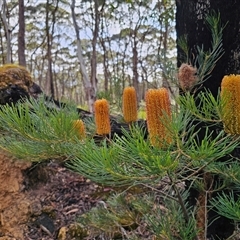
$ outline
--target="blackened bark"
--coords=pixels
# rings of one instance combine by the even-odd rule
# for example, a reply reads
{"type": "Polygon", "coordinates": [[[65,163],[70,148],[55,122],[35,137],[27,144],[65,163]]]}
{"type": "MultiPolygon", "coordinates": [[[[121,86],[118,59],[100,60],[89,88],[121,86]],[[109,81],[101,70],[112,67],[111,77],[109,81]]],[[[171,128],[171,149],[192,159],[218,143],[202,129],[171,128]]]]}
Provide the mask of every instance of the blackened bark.
{"type": "MultiPolygon", "coordinates": [[[[223,56],[220,58],[210,76],[203,84],[203,88],[201,90],[207,89],[211,91],[214,96],[217,97],[222,79],[224,75],[233,74],[240,74],[240,70],[239,66],[240,62],[240,30],[240,3],[236,0],[176,0],[177,9],[176,18],[177,39],[183,36],[186,36],[189,49],[188,57],[189,56],[188,62],[194,62],[194,60],[197,55],[197,46],[201,47],[203,46],[206,51],[210,49],[212,40],[211,33],[205,23],[206,16],[214,11],[219,14],[220,12],[221,24],[226,25],[223,31],[223,47],[225,52],[223,56]]],[[[210,239],[226,239],[231,236],[234,230],[234,227],[231,221],[221,216],[217,216],[215,212],[210,210],[208,213],[208,221],[213,223],[207,228],[207,237],[210,239]]],[[[182,50],[178,45],[178,57],[177,55],[178,68],[183,62],[187,62],[187,61],[182,50]]],[[[197,198],[198,193],[195,189],[190,189],[190,196],[197,198]]],[[[202,138],[202,128],[198,135],[200,142],[202,138]]],[[[198,125],[199,129],[205,124],[203,123],[198,125]]],[[[211,127],[211,129],[214,133],[216,129],[211,127]]],[[[215,177],[216,182],[220,180],[215,177]]],[[[190,202],[194,199],[190,198],[190,202]]]]}
{"type": "MultiPolygon", "coordinates": [[[[223,47],[225,51],[223,57],[219,60],[210,77],[203,85],[210,90],[215,97],[217,95],[223,76],[227,74],[240,74],[240,44],[239,46],[240,38],[240,14],[239,16],[240,8],[239,0],[176,0],[177,7],[176,22],[177,38],[186,35],[190,53],[189,55],[192,62],[197,53],[197,46],[202,46],[203,44],[205,50],[209,50],[211,47],[211,33],[205,23],[205,17],[214,10],[217,14],[219,11],[222,24],[226,26],[223,31],[223,47]]],[[[183,58],[183,52],[178,46],[178,66],[187,60],[183,58]]]]}

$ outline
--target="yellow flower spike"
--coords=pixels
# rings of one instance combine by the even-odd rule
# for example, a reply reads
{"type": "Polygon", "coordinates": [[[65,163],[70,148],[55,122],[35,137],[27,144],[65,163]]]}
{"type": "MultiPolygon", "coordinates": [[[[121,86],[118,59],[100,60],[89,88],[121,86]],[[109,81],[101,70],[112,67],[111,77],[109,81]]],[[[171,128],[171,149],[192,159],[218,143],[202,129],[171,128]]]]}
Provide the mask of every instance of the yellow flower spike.
{"type": "Polygon", "coordinates": [[[197,69],[190,65],[185,63],[183,63],[180,67],[178,73],[178,78],[180,86],[183,91],[187,91],[192,89],[192,87],[196,84],[197,80],[196,74],[197,70],[197,69]]]}
{"type": "Polygon", "coordinates": [[[172,139],[171,139],[169,130],[167,129],[166,122],[164,117],[167,116],[171,117],[171,111],[169,94],[167,89],[165,88],[161,88],[159,89],[149,89],[146,93],[145,99],[146,101],[147,124],[150,140],[152,145],[156,147],[160,147],[161,148],[166,146],[172,142],[172,139]]]}
{"type": "Polygon", "coordinates": [[[224,128],[225,132],[232,134],[240,134],[240,103],[239,105],[240,99],[240,75],[235,75],[231,74],[233,75],[225,75],[221,83],[221,97],[223,100],[223,120],[224,128]]]}
{"type": "Polygon", "coordinates": [[[84,139],[86,136],[85,126],[83,121],[81,120],[75,120],[73,123],[73,127],[77,130],[79,138],[82,139],[84,139]]]}
{"type": "Polygon", "coordinates": [[[100,100],[96,100],[94,104],[95,114],[95,118],[96,130],[97,134],[102,135],[110,134],[111,130],[110,120],[109,113],[109,105],[107,100],[105,99],[98,99],[100,100]]]}
{"type": "Polygon", "coordinates": [[[136,121],[137,119],[137,96],[136,91],[134,87],[126,87],[123,92],[123,105],[122,103],[123,111],[123,116],[126,123],[130,123],[136,121]]]}

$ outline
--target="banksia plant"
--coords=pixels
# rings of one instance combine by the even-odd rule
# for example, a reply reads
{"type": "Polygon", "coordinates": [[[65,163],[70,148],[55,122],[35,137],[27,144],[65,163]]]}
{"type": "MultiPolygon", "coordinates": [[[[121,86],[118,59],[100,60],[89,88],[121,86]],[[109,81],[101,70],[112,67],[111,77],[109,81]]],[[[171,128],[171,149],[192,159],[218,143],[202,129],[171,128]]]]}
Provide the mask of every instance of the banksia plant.
{"type": "Polygon", "coordinates": [[[167,124],[165,116],[166,117],[167,116],[171,117],[171,111],[169,94],[167,89],[165,88],[161,88],[159,89],[149,89],[146,93],[145,99],[146,101],[147,124],[150,140],[152,145],[156,147],[164,147],[171,143],[172,141],[169,130],[166,125],[167,124]]]}
{"type": "Polygon", "coordinates": [[[105,99],[98,99],[100,100],[96,100],[94,105],[95,113],[95,118],[96,130],[97,134],[101,135],[105,135],[110,134],[111,130],[110,120],[109,113],[109,105],[107,100],[105,99]]]}
{"type": "Polygon", "coordinates": [[[240,134],[240,103],[239,105],[240,97],[240,75],[235,75],[231,74],[233,75],[225,75],[221,83],[221,96],[223,103],[223,114],[222,118],[225,132],[232,134],[240,134]]]}
{"type": "Polygon", "coordinates": [[[80,120],[76,120],[73,122],[73,126],[77,131],[79,139],[84,139],[86,136],[85,126],[82,120],[78,119],[80,120]]]}
{"type": "Polygon", "coordinates": [[[190,65],[185,63],[183,63],[180,67],[178,72],[178,76],[179,84],[181,88],[183,91],[187,91],[191,90],[194,85],[196,84],[197,80],[197,75],[196,77],[197,69],[190,65]]]}
{"type": "Polygon", "coordinates": [[[122,106],[123,110],[123,115],[125,122],[130,123],[131,123],[137,120],[137,96],[136,91],[134,87],[126,87],[123,92],[123,97],[122,102],[123,102],[122,106]]]}

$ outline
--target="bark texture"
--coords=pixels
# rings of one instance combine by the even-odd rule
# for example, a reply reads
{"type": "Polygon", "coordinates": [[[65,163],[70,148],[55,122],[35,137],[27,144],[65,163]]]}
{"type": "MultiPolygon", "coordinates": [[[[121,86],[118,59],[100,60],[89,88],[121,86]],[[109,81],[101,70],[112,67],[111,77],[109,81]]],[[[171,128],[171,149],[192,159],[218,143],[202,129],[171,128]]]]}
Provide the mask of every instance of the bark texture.
{"type": "MultiPolygon", "coordinates": [[[[239,1],[235,0],[176,0],[177,7],[176,22],[177,38],[186,35],[190,53],[189,55],[192,61],[197,53],[196,47],[203,45],[205,50],[208,50],[211,46],[211,40],[212,42],[211,34],[205,23],[205,17],[214,10],[217,14],[219,11],[222,24],[226,26],[223,32],[223,47],[225,51],[224,55],[218,62],[209,79],[204,84],[205,87],[209,89],[216,96],[223,76],[227,74],[239,74],[240,70],[239,66],[240,62],[240,44],[239,46],[240,38],[240,14],[239,16],[240,8],[239,1]]],[[[178,47],[178,66],[185,61],[182,50],[178,47]]]]}
{"type": "Polygon", "coordinates": [[[19,65],[24,66],[26,66],[25,49],[25,18],[24,13],[25,9],[24,4],[24,0],[20,0],[18,1],[19,7],[19,24],[18,41],[18,55],[19,65]]]}
{"type": "MultiPolygon", "coordinates": [[[[203,45],[206,51],[210,49],[212,40],[211,33],[205,23],[206,16],[214,11],[220,13],[221,23],[225,27],[223,31],[223,47],[225,51],[224,55],[220,58],[210,76],[203,84],[202,91],[205,88],[211,91],[214,96],[216,97],[219,91],[220,85],[224,75],[233,74],[240,74],[240,70],[239,66],[240,62],[240,14],[239,16],[240,8],[239,1],[235,0],[176,0],[177,9],[176,16],[176,21],[177,39],[183,36],[186,36],[189,50],[189,62],[193,62],[197,54],[197,46],[202,47],[203,45]]],[[[215,212],[211,210],[207,210],[209,211],[202,214],[207,214],[208,223],[213,223],[207,227],[207,239],[226,239],[233,234],[234,227],[231,221],[223,217],[217,216],[215,212]],[[213,221],[216,217],[220,217],[217,220],[213,221]]],[[[190,189],[190,198],[189,202],[192,204],[197,204],[200,200],[201,194],[194,189],[190,189]]],[[[187,60],[184,56],[183,50],[178,45],[178,58],[177,56],[178,67],[187,60]]],[[[200,142],[202,135],[202,129],[198,135],[200,142]]],[[[204,123],[198,125],[199,129],[206,125],[204,123]]],[[[220,181],[216,175],[214,182],[220,181]]],[[[209,128],[217,134],[214,127],[209,128]]]]}

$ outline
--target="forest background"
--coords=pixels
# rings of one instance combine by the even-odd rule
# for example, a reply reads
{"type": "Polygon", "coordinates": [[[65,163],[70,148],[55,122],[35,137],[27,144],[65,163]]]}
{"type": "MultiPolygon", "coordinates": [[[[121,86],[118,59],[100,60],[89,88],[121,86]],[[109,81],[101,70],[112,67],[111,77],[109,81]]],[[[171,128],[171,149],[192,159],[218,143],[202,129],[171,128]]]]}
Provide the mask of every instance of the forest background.
{"type": "Polygon", "coordinates": [[[171,79],[176,68],[175,13],[176,5],[174,0],[131,1],[121,0],[70,0],[26,0],[1,0],[0,5],[1,9],[0,36],[0,65],[11,62],[26,66],[45,93],[52,96],[56,99],[72,101],[82,106],[91,107],[96,98],[104,97],[111,102],[111,106],[116,107],[121,106],[121,96],[125,86],[134,86],[137,92],[139,102],[144,99],[146,89],[164,86],[169,88],[172,84],[171,79]]]}

